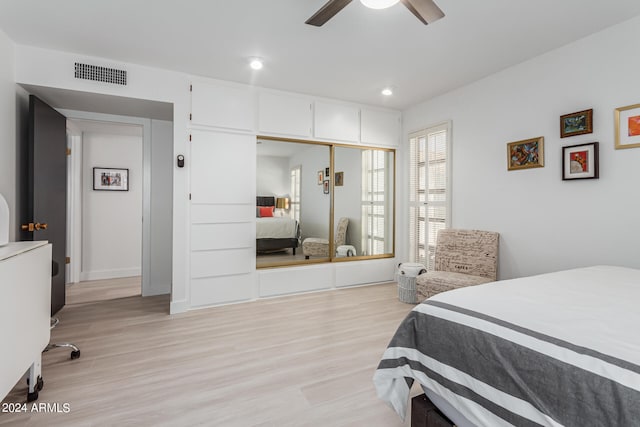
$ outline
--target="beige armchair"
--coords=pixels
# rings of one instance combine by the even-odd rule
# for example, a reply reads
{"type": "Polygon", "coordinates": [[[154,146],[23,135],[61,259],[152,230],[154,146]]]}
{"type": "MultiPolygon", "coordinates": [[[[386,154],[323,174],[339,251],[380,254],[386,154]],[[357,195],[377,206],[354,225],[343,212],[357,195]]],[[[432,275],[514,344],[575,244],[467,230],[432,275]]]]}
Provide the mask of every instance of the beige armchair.
{"type": "Polygon", "coordinates": [[[420,275],[416,278],[416,286],[417,300],[420,302],[438,293],[463,287],[497,281],[497,268],[499,237],[499,233],[487,231],[450,229],[439,230],[436,243],[434,270],[420,275]]]}
{"type": "MultiPolygon", "coordinates": [[[[329,241],[326,239],[310,237],[309,238],[305,238],[302,244],[303,253],[306,260],[311,256],[329,257],[329,241]]],[[[349,222],[349,218],[344,218],[344,217],[339,220],[335,236],[334,245],[334,249],[346,243],[346,235],[349,222]]]]}

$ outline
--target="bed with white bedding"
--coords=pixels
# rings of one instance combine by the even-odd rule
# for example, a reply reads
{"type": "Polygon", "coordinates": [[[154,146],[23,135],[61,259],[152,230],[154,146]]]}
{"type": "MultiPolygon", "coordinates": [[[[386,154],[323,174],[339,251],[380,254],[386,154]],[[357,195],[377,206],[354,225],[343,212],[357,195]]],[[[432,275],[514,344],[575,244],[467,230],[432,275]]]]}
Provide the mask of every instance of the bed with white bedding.
{"type": "Polygon", "coordinates": [[[297,233],[297,221],[287,217],[268,217],[264,218],[256,218],[256,239],[277,238],[295,238],[297,233]]]}
{"type": "Polygon", "coordinates": [[[386,350],[374,375],[374,381],[379,397],[388,402],[401,417],[405,418],[411,383],[418,381],[444,413],[459,426],[640,426],[640,270],[608,266],[598,266],[490,283],[439,294],[416,306],[399,327],[386,350]]]}
{"type": "MultiPolygon", "coordinates": [[[[300,244],[300,229],[298,221],[294,220],[289,217],[276,217],[271,216],[267,217],[256,217],[256,252],[262,252],[279,251],[290,248],[295,256],[296,249],[300,244]]],[[[269,207],[274,208],[276,199],[272,196],[257,196],[256,203],[256,207],[269,207]]]]}

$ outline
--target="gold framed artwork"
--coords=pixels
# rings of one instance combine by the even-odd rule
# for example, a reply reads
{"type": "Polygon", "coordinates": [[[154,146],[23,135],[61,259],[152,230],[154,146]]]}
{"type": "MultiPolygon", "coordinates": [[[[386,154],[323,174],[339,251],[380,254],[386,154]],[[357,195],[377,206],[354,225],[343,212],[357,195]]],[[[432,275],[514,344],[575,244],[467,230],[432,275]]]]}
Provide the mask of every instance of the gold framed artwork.
{"type": "Polygon", "coordinates": [[[586,179],[599,179],[599,163],[598,142],[563,147],[563,180],[586,179]]]}
{"type": "Polygon", "coordinates": [[[336,172],[335,174],[334,185],[337,186],[343,186],[344,184],[344,172],[336,172]]]}
{"type": "Polygon", "coordinates": [[[590,109],[581,111],[560,116],[560,128],[561,138],[569,137],[577,135],[593,133],[593,109],[590,109]]]}
{"type": "Polygon", "coordinates": [[[508,171],[515,170],[544,167],[544,137],[537,137],[535,138],[512,142],[507,144],[507,149],[508,171]]]}
{"type": "Polygon", "coordinates": [[[640,103],[615,109],[615,148],[620,149],[640,147],[640,103]]]}

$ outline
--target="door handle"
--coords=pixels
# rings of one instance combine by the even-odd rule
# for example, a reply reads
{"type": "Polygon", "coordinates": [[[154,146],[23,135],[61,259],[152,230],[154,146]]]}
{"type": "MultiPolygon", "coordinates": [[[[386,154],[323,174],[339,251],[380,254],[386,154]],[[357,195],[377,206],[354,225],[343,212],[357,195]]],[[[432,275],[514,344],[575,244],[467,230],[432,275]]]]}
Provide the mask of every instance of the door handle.
{"type": "Polygon", "coordinates": [[[46,230],[49,226],[45,223],[29,223],[27,224],[22,224],[21,226],[21,230],[31,232],[41,230],[46,230]]]}

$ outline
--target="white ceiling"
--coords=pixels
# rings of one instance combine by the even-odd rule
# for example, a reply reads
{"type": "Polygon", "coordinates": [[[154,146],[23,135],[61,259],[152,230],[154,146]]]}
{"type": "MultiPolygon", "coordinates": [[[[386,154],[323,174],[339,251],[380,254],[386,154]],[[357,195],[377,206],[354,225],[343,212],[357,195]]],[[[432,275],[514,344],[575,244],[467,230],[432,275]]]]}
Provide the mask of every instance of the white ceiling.
{"type": "Polygon", "coordinates": [[[326,0],[160,0],[148,1],[114,0],[107,1],[77,0],[0,0],[0,26],[16,43],[37,46],[180,71],[191,74],[310,94],[402,109],[451,90],[640,14],[640,0],[435,0],[447,17],[425,27],[400,3],[386,10],[369,10],[355,0],[320,29],[304,23],[326,0]],[[248,69],[247,57],[258,56],[265,58],[265,68],[258,72],[248,69]],[[388,99],[379,94],[383,86],[394,86],[395,94],[388,99]]]}

